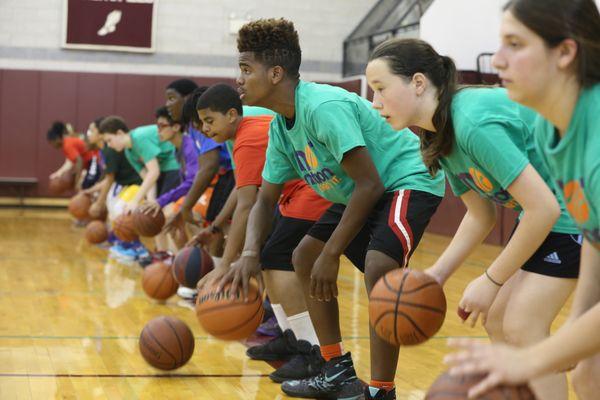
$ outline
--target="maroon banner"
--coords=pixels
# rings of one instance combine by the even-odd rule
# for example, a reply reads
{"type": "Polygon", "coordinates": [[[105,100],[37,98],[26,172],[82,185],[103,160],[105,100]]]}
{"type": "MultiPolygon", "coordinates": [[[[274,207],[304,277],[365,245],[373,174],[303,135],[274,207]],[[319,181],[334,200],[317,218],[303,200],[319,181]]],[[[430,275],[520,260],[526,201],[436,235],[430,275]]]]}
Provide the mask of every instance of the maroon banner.
{"type": "Polygon", "coordinates": [[[154,29],[156,20],[155,9],[158,0],[64,0],[65,15],[63,30],[63,47],[80,49],[149,52],[154,52],[154,29]]]}

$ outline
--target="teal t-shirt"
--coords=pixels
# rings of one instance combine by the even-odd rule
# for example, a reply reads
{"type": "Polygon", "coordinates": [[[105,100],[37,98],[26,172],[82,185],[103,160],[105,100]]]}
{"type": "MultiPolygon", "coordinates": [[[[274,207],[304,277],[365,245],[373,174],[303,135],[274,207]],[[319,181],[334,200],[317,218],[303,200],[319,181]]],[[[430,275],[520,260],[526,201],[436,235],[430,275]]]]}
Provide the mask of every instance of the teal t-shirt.
{"type": "Polygon", "coordinates": [[[135,168],[138,173],[144,168],[145,163],[155,158],[157,158],[161,172],[175,170],[179,170],[180,166],[176,158],[175,147],[169,142],[162,142],[159,140],[158,129],[156,125],[149,125],[136,128],[129,132],[132,144],[131,148],[125,150],[126,156],[131,165],[135,168]]]}
{"type": "Polygon", "coordinates": [[[295,119],[291,128],[287,128],[285,118],[278,114],[270,125],[269,141],[263,173],[263,179],[274,184],[281,184],[299,177],[304,180],[321,196],[335,203],[347,204],[354,189],[354,181],[342,170],[341,163],[345,153],[357,147],[366,146],[383,182],[387,192],[403,189],[421,190],[439,196],[444,196],[444,177],[441,172],[432,179],[420,157],[418,137],[409,130],[396,131],[391,128],[366,99],[337,87],[300,81],[295,91],[295,119]]]}
{"type": "MultiPolygon", "coordinates": [[[[548,171],[535,147],[533,132],[537,114],[532,110],[510,100],[505,89],[497,88],[468,88],[459,91],[453,98],[451,108],[455,137],[451,153],[440,161],[454,193],[459,196],[470,190],[505,207],[521,211],[521,207],[509,193],[507,189],[529,164],[533,166],[556,195],[556,191],[548,171]]],[[[561,233],[578,233],[577,228],[569,216],[559,196],[557,196],[561,209],[561,215],[552,230],[561,233]]]]}
{"type": "Polygon", "coordinates": [[[536,143],[544,160],[548,167],[552,178],[560,189],[560,194],[564,201],[569,212],[586,239],[600,251],[600,82],[582,91],[565,135],[561,139],[553,124],[539,116],[535,128],[536,143]]]}

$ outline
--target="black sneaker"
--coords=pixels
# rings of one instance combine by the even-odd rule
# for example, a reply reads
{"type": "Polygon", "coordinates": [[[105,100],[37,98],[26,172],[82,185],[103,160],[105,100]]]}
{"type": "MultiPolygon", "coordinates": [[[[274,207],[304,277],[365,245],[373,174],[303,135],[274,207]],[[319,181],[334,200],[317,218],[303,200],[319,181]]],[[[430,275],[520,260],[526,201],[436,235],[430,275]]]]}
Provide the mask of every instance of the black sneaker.
{"type": "Polygon", "coordinates": [[[297,341],[293,332],[289,328],[279,336],[262,345],[254,346],[247,349],[246,353],[251,359],[268,361],[289,360],[294,355],[298,354],[297,345],[297,341]]]}
{"type": "Polygon", "coordinates": [[[318,375],[307,379],[286,381],[282,383],[281,387],[284,393],[292,397],[300,397],[322,399],[364,400],[364,387],[357,377],[353,365],[350,352],[345,355],[331,359],[330,361],[326,362],[318,375]]]}
{"type": "Polygon", "coordinates": [[[365,400],[396,400],[396,393],[395,388],[390,391],[387,391],[383,389],[380,389],[374,394],[371,393],[370,387],[367,386],[364,392],[365,400]]]}
{"type": "Polygon", "coordinates": [[[321,355],[319,346],[315,345],[311,346],[309,342],[302,340],[298,340],[297,345],[299,353],[295,355],[286,363],[269,375],[269,378],[273,381],[279,383],[289,380],[297,380],[309,378],[319,374],[325,362],[321,355]]]}

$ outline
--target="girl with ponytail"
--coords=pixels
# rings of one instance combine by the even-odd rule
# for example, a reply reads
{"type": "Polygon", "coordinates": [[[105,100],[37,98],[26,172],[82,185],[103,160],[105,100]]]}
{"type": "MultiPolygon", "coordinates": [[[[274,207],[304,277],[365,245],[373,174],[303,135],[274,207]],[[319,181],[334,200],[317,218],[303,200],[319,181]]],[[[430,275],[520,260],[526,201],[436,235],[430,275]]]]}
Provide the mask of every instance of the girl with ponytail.
{"type": "MultiPolygon", "coordinates": [[[[510,100],[503,88],[465,88],[457,91],[455,64],[451,59],[440,55],[426,42],[413,39],[394,39],[383,43],[374,50],[366,70],[367,80],[374,92],[373,106],[395,130],[414,125],[420,129],[422,159],[432,175],[443,169],[454,193],[464,201],[467,211],[451,243],[435,263],[426,271],[443,284],[490,232],[496,221],[496,204],[520,211],[520,218],[511,238],[501,253],[482,274],[468,285],[459,304],[459,314],[473,327],[480,318],[492,340],[522,346],[541,341],[549,335],[551,324],[574,288],[578,272],[580,245],[578,239],[578,230],[549,186],[549,174],[534,147],[533,128],[537,115],[532,111],[510,100]]],[[[539,398],[567,399],[567,384],[565,374],[553,374],[532,382],[532,387],[539,398]]]]}
{"type": "Polygon", "coordinates": [[[448,357],[448,363],[460,363],[452,369],[457,373],[488,373],[487,378],[470,392],[475,396],[502,382],[516,383],[529,380],[552,371],[563,370],[578,363],[572,377],[575,390],[580,399],[598,399],[600,395],[600,258],[600,12],[593,0],[512,0],[505,7],[501,27],[501,46],[493,60],[510,98],[541,113],[535,127],[536,145],[562,198],[566,200],[567,208],[585,238],[581,252],[581,278],[578,283],[569,320],[555,335],[528,348],[519,349],[498,345],[489,346],[468,341],[459,341],[454,344],[466,351],[448,357]]]}

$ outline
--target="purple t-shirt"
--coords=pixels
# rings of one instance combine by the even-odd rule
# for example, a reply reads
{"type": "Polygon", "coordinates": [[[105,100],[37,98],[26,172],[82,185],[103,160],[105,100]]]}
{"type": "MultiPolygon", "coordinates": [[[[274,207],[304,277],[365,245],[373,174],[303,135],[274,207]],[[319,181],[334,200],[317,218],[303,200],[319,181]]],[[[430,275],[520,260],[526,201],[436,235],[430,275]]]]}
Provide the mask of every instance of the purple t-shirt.
{"type": "Polygon", "coordinates": [[[158,204],[163,208],[168,204],[176,201],[187,194],[193,183],[196,174],[198,170],[198,153],[194,141],[188,134],[182,136],[182,143],[181,147],[177,152],[177,157],[181,167],[180,173],[181,177],[181,184],[175,188],[161,195],[157,200],[158,204]]]}

